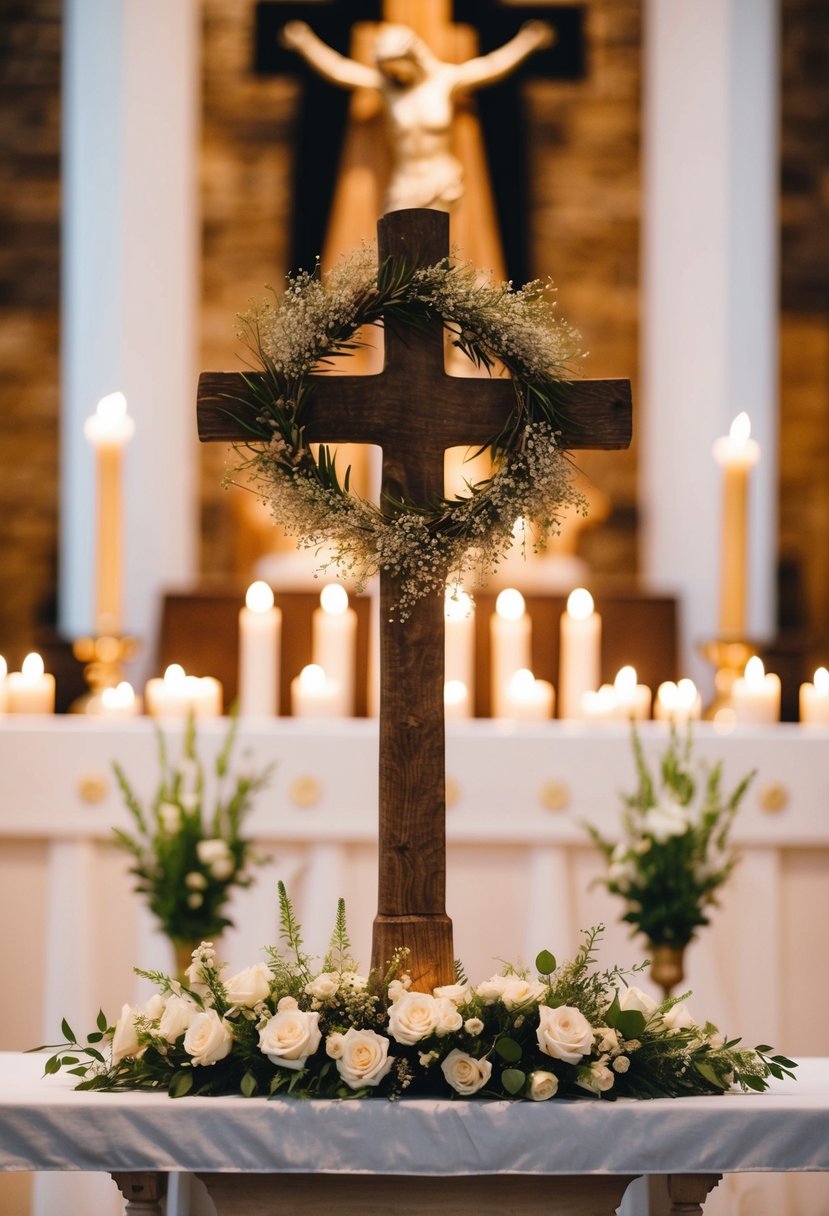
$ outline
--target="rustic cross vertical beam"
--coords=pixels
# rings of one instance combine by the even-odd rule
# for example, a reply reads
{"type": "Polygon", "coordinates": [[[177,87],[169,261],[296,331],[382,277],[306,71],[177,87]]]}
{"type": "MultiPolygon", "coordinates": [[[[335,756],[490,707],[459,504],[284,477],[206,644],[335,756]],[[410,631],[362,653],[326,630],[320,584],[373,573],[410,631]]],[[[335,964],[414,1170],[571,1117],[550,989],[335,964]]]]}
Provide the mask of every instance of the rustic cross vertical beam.
{"type": "MultiPolygon", "coordinates": [[[[409,947],[413,981],[420,990],[451,982],[455,970],[451,923],[445,911],[444,599],[434,595],[418,600],[404,623],[394,618],[400,590],[398,577],[381,573],[381,675],[379,789],[379,895],[373,942],[373,965],[383,965],[397,946],[409,947]]],[[[449,447],[480,446],[501,430],[514,405],[514,393],[508,378],[468,379],[447,376],[443,365],[443,325],[438,317],[425,330],[405,339],[386,328],[384,370],[375,376],[312,376],[314,392],[306,417],[305,437],[309,442],[379,444],[383,450],[382,491],[385,498],[427,505],[443,494],[444,451],[449,447]]],[[[629,444],[631,421],[630,385],[624,380],[570,382],[561,389],[562,448],[619,448],[629,444]]],[[[449,255],[448,214],[429,210],[391,212],[378,222],[378,255],[381,263],[390,256],[404,257],[409,265],[431,265],[449,255]]],[[[243,421],[261,412],[256,403],[244,404],[249,391],[241,373],[203,373],[198,386],[198,425],[201,440],[251,441],[243,421]]]]}

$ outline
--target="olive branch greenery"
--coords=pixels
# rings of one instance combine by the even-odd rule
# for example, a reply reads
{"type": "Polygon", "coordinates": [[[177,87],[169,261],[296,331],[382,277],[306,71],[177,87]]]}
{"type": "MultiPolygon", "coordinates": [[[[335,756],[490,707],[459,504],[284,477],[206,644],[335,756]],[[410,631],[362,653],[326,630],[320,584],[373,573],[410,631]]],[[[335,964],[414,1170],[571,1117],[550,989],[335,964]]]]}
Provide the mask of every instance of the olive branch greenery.
{"type": "MultiPolygon", "coordinates": [[[[395,255],[377,267],[373,248],[364,245],[326,274],[302,271],[287,279],[284,291],[240,314],[240,337],[251,355],[245,393],[228,410],[250,437],[236,446],[243,460],[226,478],[227,485],[244,472],[250,487],[269,504],[273,518],[306,549],[330,545],[331,562],[360,586],[381,569],[400,578],[399,616],[403,620],[417,599],[432,592],[442,594],[446,581],[475,570],[480,578],[496,566],[513,543],[513,529],[519,516],[533,525],[537,549],[559,526],[565,507],[585,511],[585,500],[572,486],[570,458],[555,442],[566,407],[566,384],[581,356],[578,333],[557,316],[551,284],[536,280],[517,290],[509,283],[486,282],[470,265],[451,258],[417,269],[395,255]],[[479,482],[466,482],[467,496],[441,497],[424,505],[384,496],[379,506],[351,494],[350,466],[341,476],[333,449],[322,443],[315,454],[304,435],[309,405],[314,393],[310,373],[363,346],[366,328],[381,324],[392,331],[415,333],[436,316],[442,320],[455,346],[478,368],[492,374],[501,367],[511,375],[515,404],[501,431],[488,442],[493,460],[491,473],[479,482]]],[[[424,408],[413,393],[412,410],[424,408]]]]}

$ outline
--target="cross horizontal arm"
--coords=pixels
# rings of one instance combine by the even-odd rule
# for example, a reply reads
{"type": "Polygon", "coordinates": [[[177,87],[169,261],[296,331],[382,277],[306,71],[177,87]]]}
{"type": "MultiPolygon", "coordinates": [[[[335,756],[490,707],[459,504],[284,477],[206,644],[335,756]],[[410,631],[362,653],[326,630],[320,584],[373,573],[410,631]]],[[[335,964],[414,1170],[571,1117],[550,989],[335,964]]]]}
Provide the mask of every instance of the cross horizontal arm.
{"type": "MultiPolygon", "coordinates": [[[[394,444],[407,438],[407,424],[418,417],[416,386],[390,385],[386,380],[383,395],[374,393],[372,381],[382,377],[335,375],[315,378],[315,395],[307,410],[306,438],[309,442],[394,444]],[[389,408],[395,395],[400,397],[400,408],[389,408]]],[[[560,434],[559,445],[566,450],[626,448],[630,444],[632,410],[630,382],[622,379],[566,381],[556,387],[560,434]]],[[[470,400],[474,384],[474,403],[462,417],[455,406],[443,413],[439,397],[430,401],[430,445],[446,447],[483,445],[502,429],[512,407],[510,382],[500,378],[465,378],[445,376],[447,405],[454,405],[458,393],[470,400]]],[[[252,438],[244,423],[253,424],[260,408],[252,403],[248,381],[256,381],[257,374],[207,372],[200,376],[197,411],[199,440],[204,441],[246,442],[252,438]]]]}

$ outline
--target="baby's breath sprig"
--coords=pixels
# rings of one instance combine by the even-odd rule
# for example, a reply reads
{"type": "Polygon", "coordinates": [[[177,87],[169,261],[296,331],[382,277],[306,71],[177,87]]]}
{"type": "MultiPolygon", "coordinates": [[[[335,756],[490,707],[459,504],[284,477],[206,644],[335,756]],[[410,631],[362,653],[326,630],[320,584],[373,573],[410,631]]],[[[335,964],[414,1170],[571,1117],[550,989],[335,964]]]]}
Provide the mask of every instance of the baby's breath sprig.
{"type": "Polygon", "coordinates": [[[284,292],[240,315],[240,336],[254,356],[245,404],[249,440],[239,447],[244,459],[233,473],[245,472],[276,520],[305,549],[329,545],[330,562],[360,586],[381,570],[398,577],[401,593],[397,614],[404,620],[416,600],[429,593],[443,594],[446,581],[474,571],[480,579],[495,568],[512,544],[514,525],[519,516],[533,523],[538,547],[559,527],[564,508],[586,509],[583,497],[573,488],[568,455],[557,445],[559,384],[570,377],[581,354],[578,333],[556,315],[551,284],[536,280],[517,290],[509,283],[486,282],[472,266],[451,257],[417,270],[395,256],[377,266],[374,249],[366,244],[327,273],[302,271],[288,278],[284,292]],[[379,506],[349,493],[350,468],[341,477],[329,448],[321,444],[316,455],[305,439],[305,422],[311,391],[309,374],[336,357],[350,354],[363,342],[358,331],[370,325],[417,329],[438,315],[458,348],[478,367],[492,373],[500,364],[512,377],[516,403],[502,430],[491,438],[492,473],[468,487],[468,497],[443,498],[426,505],[385,499],[379,506]]]}

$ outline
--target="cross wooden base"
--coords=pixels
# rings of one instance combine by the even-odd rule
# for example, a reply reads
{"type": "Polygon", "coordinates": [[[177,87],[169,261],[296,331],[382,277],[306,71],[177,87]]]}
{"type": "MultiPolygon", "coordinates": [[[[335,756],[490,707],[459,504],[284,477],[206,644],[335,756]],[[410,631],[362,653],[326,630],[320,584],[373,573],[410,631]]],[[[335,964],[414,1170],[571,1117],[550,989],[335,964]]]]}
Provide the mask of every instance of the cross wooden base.
{"type": "Polygon", "coordinates": [[[455,972],[452,921],[446,913],[439,913],[431,915],[377,915],[373,924],[373,963],[381,967],[401,945],[411,950],[406,967],[411,976],[413,989],[417,991],[431,991],[436,985],[453,983],[455,972]]]}

